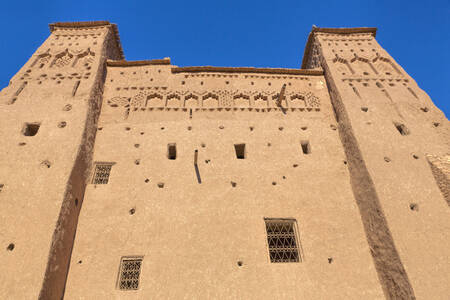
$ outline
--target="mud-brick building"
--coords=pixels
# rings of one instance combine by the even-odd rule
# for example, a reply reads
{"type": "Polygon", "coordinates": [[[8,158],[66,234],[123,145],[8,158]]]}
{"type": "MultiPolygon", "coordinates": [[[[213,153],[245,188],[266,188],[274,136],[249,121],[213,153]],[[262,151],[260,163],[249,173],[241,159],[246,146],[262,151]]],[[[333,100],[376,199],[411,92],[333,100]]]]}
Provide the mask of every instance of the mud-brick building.
{"type": "Polygon", "coordinates": [[[376,28],[313,28],[306,42],[301,69],[210,67],[177,67],[168,58],[144,61],[125,61],[116,25],[104,22],[51,23],[49,36],[0,93],[0,265],[0,299],[276,299],[446,299],[450,293],[450,198],[449,185],[450,123],[420,87],[375,39],[376,28]]]}

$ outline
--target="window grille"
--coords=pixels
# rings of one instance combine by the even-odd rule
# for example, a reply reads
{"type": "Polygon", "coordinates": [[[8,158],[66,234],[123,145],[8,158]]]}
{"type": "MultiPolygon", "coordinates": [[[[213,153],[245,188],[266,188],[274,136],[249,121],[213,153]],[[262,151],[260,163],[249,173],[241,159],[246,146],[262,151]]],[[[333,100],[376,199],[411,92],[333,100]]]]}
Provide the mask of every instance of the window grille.
{"type": "Polygon", "coordinates": [[[118,288],[121,290],[137,290],[139,287],[139,279],[142,265],[143,257],[123,257],[121,260],[119,275],[118,288]]]}
{"type": "Polygon", "coordinates": [[[95,169],[92,181],[93,184],[107,184],[109,180],[110,173],[113,163],[98,163],[95,165],[95,169]]]}
{"type": "Polygon", "coordinates": [[[299,256],[299,252],[298,245],[296,237],[296,221],[293,219],[265,219],[268,245],[270,260],[272,263],[295,262],[301,261],[301,257],[299,256]]]}

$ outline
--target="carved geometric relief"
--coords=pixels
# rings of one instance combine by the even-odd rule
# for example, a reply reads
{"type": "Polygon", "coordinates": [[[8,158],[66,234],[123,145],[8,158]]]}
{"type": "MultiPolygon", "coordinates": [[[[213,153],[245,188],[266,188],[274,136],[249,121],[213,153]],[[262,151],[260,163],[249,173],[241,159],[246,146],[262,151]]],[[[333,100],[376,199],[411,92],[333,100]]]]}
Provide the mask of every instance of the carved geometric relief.
{"type": "Polygon", "coordinates": [[[69,66],[73,58],[73,55],[66,49],[65,51],[61,53],[56,55],[54,60],[52,64],[52,67],[56,67],[60,68],[64,67],[69,66]]]}
{"type": "Polygon", "coordinates": [[[79,66],[83,66],[87,67],[94,62],[95,53],[93,52],[88,48],[89,49],[85,51],[80,54],[76,55],[76,57],[73,63],[73,67],[79,66]]]}
{"type": "Polygon", "coordinates": [[[250,107],[250,98],[248,95],[241,93],[240,93],[233,96],[234,106],[235,107],[242,108],[246,108],[250,107]]]}
{"type": "Polygon", "coordinates": [[[394,65],[390,59],[377,56],[373,61],[375,67],[380,75],[385,75],[389,76],[394,75],[401,75],[401,73],[398,68],[394,65]]]}
{"type": "Polygon", "coordinates": [[[297,94],[293,94],[295,95],[290,96],[290,107],[295,108],[302,108],[306,107],[306,103],[305,96],[303,95],[297,94]]]}
{"type": "Polygon", "coordinates": [[[42,54],[38,56],[36,60],[32,63],[31,67],[37,66],[35,67],[39,68],[42,68],[49,63],[50,59],[51,59],[51,55],[47,52],[47,53],[42,54]]]}
{"type": "Polygon", "coordinates": [[[199,107],[198,98],[199,97],[191,93],[185,97],[184,107],[189,108],[195,108],[199,107]]]}
{"type": "Polygon", "coordinates": [[[142,92],[140,92],[131,99],[131,106],[136,107],[144,107],[144,102],[146,98],[146,95],[142,92]]]}
{"type": "Polygon", "coordinates": [[[202,97],[203,103],[202,102],[202,107],[207,108],[217,108],[219,103],[218,102],[219,97],[215,94],[211,93],[208,93],[202,97]]]}
{"type": "Polygon", "coordinates": [[[178,94],[172,93],[174,94],[169,94],[167,97],[167,107],[176,108],[182,107],[181,106],[181,98],[178,94]]]}
{"type": "Polygon", "coordinates": [[[263,95],[260,93],[255,96],[254,97],[254,103],[253,107],[258,108],[267,108],[268,106],[268,97],[263,95]]]}
{"type": "Polygon", "coordinates": [[[130,102],[130,98],[122,97],[115,97],[113,98],[108,100],[107,103],[109,106],[114,107],[129,107],[130,102]]]}
{"type": "Polygon", "coordinates": [[[355,56],[350,62],[353,70],[359,75],[373,75],[377,74],[377,72],[372,65],[368,59],[361,57],[357,57],[355,54],[355,56]]]}
{"type": "Polygon", "coordinates": [[[165,102],[163,101],[163,97],[161,94],[157,93],[153,93],[147,96],[146,105],[144,106],[149,107],[163,107],[165,106],[165,102]]]}

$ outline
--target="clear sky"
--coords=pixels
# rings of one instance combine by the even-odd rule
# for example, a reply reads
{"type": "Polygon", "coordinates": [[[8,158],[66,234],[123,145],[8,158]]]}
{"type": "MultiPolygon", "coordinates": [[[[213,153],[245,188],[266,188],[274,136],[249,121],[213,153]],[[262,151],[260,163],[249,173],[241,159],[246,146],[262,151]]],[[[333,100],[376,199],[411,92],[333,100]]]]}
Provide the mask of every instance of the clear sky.
{"type": "Polygon", "coordinates": [[[450,0],[372,1],[306,1],[298,0],[294,1],[280,0],[276,1],[216,0],[189,1],[169,0],[131,0],[125,1],[101,0],[2,1],[0,12],[1,37],[0,48],[2,63],[0,70],[0,89],[6,86],[9,80],[29,58],[49,34],[48,23],[63,21],[109,20],[118,25],[126,60],[138,60],[171,57],[173,64],[180,66],[200,65],[274,67],[299,68],[308,34],[313,24],[319,27],[378,27],[377,40],[418,83],[431,97],[435,104],[450,118],[450,102],[448,98],[450,89],[450,0]]]}

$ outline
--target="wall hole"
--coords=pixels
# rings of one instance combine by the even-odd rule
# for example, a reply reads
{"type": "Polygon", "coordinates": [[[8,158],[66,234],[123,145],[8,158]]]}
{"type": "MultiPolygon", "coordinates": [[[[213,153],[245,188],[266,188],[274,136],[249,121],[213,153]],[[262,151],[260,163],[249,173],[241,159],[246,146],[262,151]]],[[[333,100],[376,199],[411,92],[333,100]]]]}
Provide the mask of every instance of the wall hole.
{"type": "Polygon", "coordinates": [[[267,142],[267,146],[270,147],[271,145],[270,141],[268,144],[267,142]]]}
{"type": "Polygon", "coordinates": [[[333,261],[333,258],[331,257],[328,258],[328,262],[330,265],[333,261]]]}
{"type": "Polygon", "coordinates": [[[160,182],[156,185],[160,188],[164,188],[164,183],[160,182]]]}
{"type": "Polygon", "coordinates": [[[234,144],[234,146],[237,160],[238,159],[245,159],[246,157],[245,144],[234,144]]]}
{"type": "Polygon", "coordinates": [[[408,135],[409,133],[409,131],[407,127],[403,124],[398,123],[394,123],[394,124],[396,128],[402,136],[403,135],[408,135]]]}
{"type": "Polygon", "coordinates": [[[236,187],[237,183],[232,181],[230,182],[232,187],[236,187]]]}
{"type": "Polygon", "coordinates": [[[435,122],[433,123],[434,127],[438,127],[440,124],[441,123],[435,122]]]}
{"type": "Polygon", "coordinates": [[[284,129],[281,125],[278,129],[281,131],[284,129]]]}
{"type": "Polygon", "coordinates": [[[63,107],[63,111],[70,111],[72,109],[72,105],[71,104],[67,104],[63,107]]]}
{"type": "Polygon", "coordinates": [[[253,131],[255,129],[253,128],[255,127],[251,126],[249,127],[250,131],[253,131]]]}
{"type": "Polygon", "coordinates": [[[25,146],[27,144],[25,142],[21,142],[17,145],[21,146],[25,146]]]}
{"type": "Polygon", "coordinates": [[[220,124],[219,129],[224,129],[224,127],[225,126],[221,125],[220,124]]]}
{"type": "Polygon", "coordinates": [[[129,214],[132,215],[135,213],[135,208],[132,208],[129,210],[129,214]]]}
{"type": "Polygon", "coordinates": [[[166,127],[161,127],[160,130],[164,130],[165,128],[166,127]]]}
{"type": "Polygon", "coordinates": [[[304,155],[305,154],[310,154],[311,152],[311,147],[309,141],[305,140],[302,140],[301,143],[301,147],[304,155]]]}
{"type": "Polygon", "coordinates": [[[145,183],[148,183],[150,181],[147,177],[147,179],[145,179],[145,183]]]}
{"type": "Polygon", "coordinates": [[[368,107],[361,107],[361,109],[363,112],[367,112],[368,111],[368,107]]]}
{"type": "Polygon", "coordinates": [[[75,198],[75,206],[78,206],[78,198],[75,198]]]}
{"type": "Polygon", "coordinates": [[[66,127],[67,123],[68,122],[62,121],[60,122],[59,122],[58,126],[59,128],[63,128],[66,127]]]}
{"type": "Polygon", "coordinates": [[[82,264],[82,260],[80,260],[79,259],[78,264],[82,264]]]}
{"type": "Polygon", "coordinates": [[[144,135],[144,132],[140,132],[141,135],[144,135]]]}
{"type": "Polygon", "coordinates": [[[240,268],[243,264],[243,262],[242,261],[238,261],[237,264],[240,268]]]}
{"type": "Polygon", "coordinates": [[[418,204],[416,203],[411,203],[409,207],[410,207],[410,210],[414,211],[418,211],[419,209],[418,204]]]}
{"type": "Polygon", "coordinates": [[[100,132],[103,128],[104,127],[98,127],[98,129],[100,132]]]}
{"type": "Polygon", "coordinates": [[[140,159],[136,159],[135,162],[136,165],[140,165],[140,159]]]}
{"type": "Polygon", "coordinates": [[[384,157],[385,162],[389,162],[392,160],[388,157],[384,157]]]}
{"type": "Polygon", "coordinates": [[[140,144],[134,144],[135,149],[136,148],[139,148],[140,146],[140,144]]]}
{"type": "Polygon", "coordinates": [[[51,165],[50,161],[46,160],[45,160],[41,162],[41,165],[45,167],[50,168],[51,166],[51,165]]]}
{"type": "Polygon", "coordinates": [[[174,143],[169,143],[167,146],[167,155],[168,159],[173,160],[175,160],[177,155],[176,144],[174,143]]]}
{"type": "Polygon", "coordinates": [[[132,129],[129,127],[125,127],[126,132],[127,131],[130,131],[132,129]]]}
{"type": "Polygon", "coordinates": [[[272,184],[273,186],[277,185],[277,182],[273,181],[272,184]]]}
{"type": "Polygon", "coordinates": [[[308,127],[304,126],[300,128],[303,130],[303,131],[308,129],[306,128],[308,127]]]}
{"type": "Polygon", "coordinates": [[[335,125],[331,124],[330,127],[332,130],[336,130],[337,128],[335,125]]]}
{"type": "Polygon", "coordinates": [[[420,157],[418,155],[414,154],[412,155],[414,159],[418,159],[420,157]]]}
{"type": "Polygon", "coordinates": [[[10,251],[14,250],[15,246],[14,243],[10,243],[7,247],[6,249],[9,251],[10,251]]]}
{"type": "Polygon", "coordinates": [[[188,126],[187,128],[189,132],[190,131],[192,130],[192,126],[188,126]]]}
{"type": "Polygon", "coordinates": [[[426,107],[422,107],[424,108],[420,108],[423,112],[427,112],[430,110],[426,107]]]}
{"type": "Polygon", "coordinates": [[[24,136],[35,136],[38,132],[40,127],[40,123],[34,122],[36,123],[25,123],[24,127],[23,128],[22,132],[24,136]]]}
{"type": "Polygon", "coordinates": [[[206,144],[205,143],[201,143],[201,147],[204,148],[206,147],[206,144]]]}
{"type": "Polygon", "coordinates": [[[297,168],[298,166],[298,164],[293,164],[293,168],[297,168]]]}
{"type": "Polygon", "coordinates": [[[345,160],[342,162],[346,165],[347,165],[347,161],[345,160]]]}

